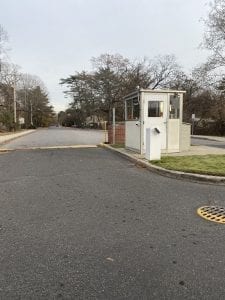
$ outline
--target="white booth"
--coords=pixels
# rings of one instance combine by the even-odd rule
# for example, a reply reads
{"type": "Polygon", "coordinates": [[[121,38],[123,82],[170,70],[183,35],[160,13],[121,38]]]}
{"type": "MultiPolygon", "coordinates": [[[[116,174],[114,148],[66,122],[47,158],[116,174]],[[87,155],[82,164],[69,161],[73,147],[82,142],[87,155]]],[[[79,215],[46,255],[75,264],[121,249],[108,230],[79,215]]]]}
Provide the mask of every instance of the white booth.
{"type": "MultiPolygon", "coordinates": [[[[168,153],[184,151],[189,149],[190,145],[190,124],[186,124],[182,123],[183,107],[183,95],[186,91],[168,90],[162,90],[140,89],[125,97],[125,148],[144,154],[148,148],[146,145],[146,135],[148,131],[150,135],[152,131],[152,137],[160,135],[161,153],[168,153]]],[[[147,137],[147,141],[149,144],[148,137],[147,137]]],[[[157,136],[157,141],[160,139],[157,136]]]]}

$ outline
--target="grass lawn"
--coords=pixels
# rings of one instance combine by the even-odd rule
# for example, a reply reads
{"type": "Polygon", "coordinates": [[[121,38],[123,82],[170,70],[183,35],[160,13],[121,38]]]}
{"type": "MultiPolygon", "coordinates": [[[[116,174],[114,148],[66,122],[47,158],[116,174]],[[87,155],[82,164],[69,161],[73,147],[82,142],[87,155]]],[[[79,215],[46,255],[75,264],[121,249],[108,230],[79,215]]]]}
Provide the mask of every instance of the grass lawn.
{"type": "Polygon", "coordinates": [[[112,144],[109,146],[116,148],[123,148],[126,146],[123,144],[112,144]]]}
{"type": "Polygon", "coordinates": [[[166,156],[161,158],[161,161],[151,161],[152,164],[168,169],[192,173],[206,174],[211,175],[225,176],[225,155],[205,155],[199,156],[195,155],[197,156],[166,156]]]}

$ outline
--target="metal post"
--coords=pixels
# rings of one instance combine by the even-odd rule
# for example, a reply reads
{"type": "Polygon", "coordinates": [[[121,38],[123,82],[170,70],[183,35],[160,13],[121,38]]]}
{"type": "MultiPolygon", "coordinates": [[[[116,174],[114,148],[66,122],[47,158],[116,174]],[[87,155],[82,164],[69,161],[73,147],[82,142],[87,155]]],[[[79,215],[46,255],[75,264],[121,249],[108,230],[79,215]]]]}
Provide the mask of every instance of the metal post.
{"type": "Polygon", "coordinates": [[[107,142],[107,138],[106,137],[107,134],[106,129],[106,125],[107,121],[104,121],[104,126],[105,140],[105,144],[107,142]]]}
{"type": "Polygon", "coordinates": [[[195,118],[195,114],[193,112],[192,117],[192,136],[194,133],[194,126],[195,118]]]}
{"type": "Polygon", "coordinates": [[[32,103],[30,100],[30,108],[31,106],[30,113],[31,124],[33,127],[33,110],[32,103]]]}
{"type": "Polygon", "coordinates": [[[115,106],[113,109],[113,144],[115,144],[115,129],[116,131],[115,122],[115,106]]]}
{"type": "Polygon", "coordinates": [[[16,108],[17,110],[16,103],[16,87],[14,82],[13,91],[13,101],[14,115],[14,121],[15,125],[17,121],[16,108]]]}
{"type": "Polygon", "coordinates": [[[139,109],[139,113],[140,129],[140,153],[142,156],[143,152],[143,143],[144,139],[143,135],[144,131],[143,130],[144,126],[144,122],[143,113],[142,113],[144,108],[143,93],[141,92],[139,86],[138,88],[138,92],[137,97],[138,95],[139,109]]]}
{"type": "Polygon", "coordinates": [[[166,118],[166,122],[164,122],[164,123],[166,127],[166,154],[168,154],[169,142],[169,123],[170,107],[170,96],[172,95],[168,94],[167,95],[167,105],[166,118]]]}

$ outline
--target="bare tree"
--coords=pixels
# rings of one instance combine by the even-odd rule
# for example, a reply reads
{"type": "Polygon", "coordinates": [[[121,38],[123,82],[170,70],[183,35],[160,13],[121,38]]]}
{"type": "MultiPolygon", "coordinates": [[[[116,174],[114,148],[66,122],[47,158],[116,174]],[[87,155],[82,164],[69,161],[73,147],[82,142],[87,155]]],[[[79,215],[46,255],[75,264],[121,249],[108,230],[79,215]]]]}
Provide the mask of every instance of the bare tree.
{"type": "Polygon", "coordinates": [[[1,73],[1,80],[0,82],[3,84],[9,85],[13,85],[15,83],[19,82],[21,75],[19,71],[20,67],[18,65],[10,63],[3,62],[2,64],[1,73]]]}
{"type": "Polygon", "coordinates": [[[127,94],[134,91],[138,86],[142,88],[150,88],[154,89],[159,88],[166,88],[171,87],[177,77],[181,75],[181,70],[173,55],[158,56],[152,59],[145,58],[140,61],[131,61],[119,54],[112,55],[108,54],[103,54],[98,57],[90,59],[93,66],[93,72],[88,72],[84,71],[68,77],[68,78],[61,79],[61,84],[65,84],[68,89],[65,93],[67,95],[72,96],[73,101],[71,104],[71,108],[77,109],[78,108],[83,111],[82,117],[97,114],[103,116],[110,122],[111,118],[112,109],[114,106],[117,110],[117,115],[118,119],[123,120],[124,112],[124,108],[123,97],[127,94]]]}
{"type": "Polygon", "coordinates": [[[225,67],[225,0],[214,0],[210,5],[210,10],[207,19],[205,20],[205,24],[206,28],[202,45],[205,48],[211,51],[211,54],[205,66],[205,71],[210,71],[220,67],[225,67]]]}
{"type": "Polygon", "coordinates": [[[1,24],[0,25],[0,75],[1,73],[1,69],[3,60],[4,60],[7,53],[8,47],[7,49],[8,35],[7,33],[1,24]]]}
{"type": "Polygon", "coordinates": [[[149,87],[153,89],[160,88],[166,88],[168,87],[174,82],[178,75],[181,69],[176,60],[175,56],[173,55],[159,55],[149,61],[148,71],[151,76],[151,81],[149,87]]]}

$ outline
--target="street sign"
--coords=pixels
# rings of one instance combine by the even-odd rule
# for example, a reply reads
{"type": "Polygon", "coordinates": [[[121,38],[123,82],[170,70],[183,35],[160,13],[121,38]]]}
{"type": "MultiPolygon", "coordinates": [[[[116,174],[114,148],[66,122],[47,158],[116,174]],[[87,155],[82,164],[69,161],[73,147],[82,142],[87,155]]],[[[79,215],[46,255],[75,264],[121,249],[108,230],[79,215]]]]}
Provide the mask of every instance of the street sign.
{"type": "Polygon", "coordinates": [[[195,119],[195,114],[192,114],[192,119],[195,119]]]}

